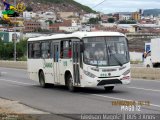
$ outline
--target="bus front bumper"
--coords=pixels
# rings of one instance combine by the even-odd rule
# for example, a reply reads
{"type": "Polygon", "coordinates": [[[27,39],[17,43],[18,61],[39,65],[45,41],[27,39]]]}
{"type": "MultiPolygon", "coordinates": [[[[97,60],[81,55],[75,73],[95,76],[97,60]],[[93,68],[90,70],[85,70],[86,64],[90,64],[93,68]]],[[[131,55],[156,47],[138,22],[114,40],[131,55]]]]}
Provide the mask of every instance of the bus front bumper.
{"type": "Polygon", "coordinates": [[[126,84],[124,85],[130,84],[131,80],[130,76],[125,76],[127,77],[122,77],[108,78],[102,78],[104,79],[100,78],[94,78],[90,79],[88,78],[83,80],[82,85],[81,83],[81,87],[89,87],[104,86],[110,86],[121,85],[126,84]]]}

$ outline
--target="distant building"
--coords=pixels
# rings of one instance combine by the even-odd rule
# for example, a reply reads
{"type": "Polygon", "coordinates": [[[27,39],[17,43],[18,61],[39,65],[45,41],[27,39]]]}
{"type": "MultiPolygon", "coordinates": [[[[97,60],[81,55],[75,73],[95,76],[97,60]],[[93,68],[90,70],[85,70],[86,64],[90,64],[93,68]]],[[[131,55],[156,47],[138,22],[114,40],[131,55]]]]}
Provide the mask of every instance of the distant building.
{"type": "Polygon", "coordinates": [[[48,20],[50,20],[54,22],[57,18],[56,14],[54,13],[56,12],[51,12],[47,11],[49,12],[42,12],[38,13],[38,15],[39,19],[48,20]]]}
{"type": "Polygon", "coordinates": [[[26,19],[31,19],[36,17],[36,13],[32,12],[25,11],[24,13],[23,11],[23,18],[26,19]]]}
{"type": "Polygon", "coordinates": [[[57,16],[63,19],[65,19],[72,16],[74,16],[78,15],[73,12],[57,12],[57,16]]]}
{"type": "Polygon", "coordinates": [[[102,16],[101,14],[101,19],[102,23],[107,23],[108,21],[109,16],[107,14],[103,14],[102,16]]]}
{"type": "Polygon", "coordinates": [[[46,20],[38,20],[38,21],[40,24],[41,29],[44,30],[49,30],[49,22],[46,22],[46,20]]]}
{"type": "Polygon", "coordinates": [[[122,20],[127,20],[131,19],[131,16],[129,15],[120,15],[119,18],[120,22],[122,20]]]}
{"type": "Polygon", "coordinates": [[[73,32],[78,31],[81,27],[81,23],[79,21],[71,20],[63,20],[63,22],[59,23],[55,23],[49,26],[50,31],[55,32],[73,32]]]}
{"type": "Polygon", "coordinates": [[[24,23],[24,27],[25,27],[23,31],[24,32],[33,32],[38,31],[39,28],[40,30],[41,26],[40,22],[33,20],[25,20],[24,23]]]}
{"type": "Polygon", "coordinates": [[[133,12],[132,15],[132,19],[137,21],[141,20],[141,14],[138,12],[133,12]]]}
{"type": "MultiPolygon", "coordinates": [[[[49,30],[53,32],[60,32],[59,26],[60,27],[64,26],[63,27],[65,26],[66,27],[70,27],[72,25],[72,21],[70,20],[63,20],[63,21],[59,23],[55,23],[49,26],[49,30]]],[[[62,32],[62,31],[61,30],[61,32],[62,32]]]]}
{"type": "Polygon", "coordinates": [[[14,39],[16,39],[18,43],[20,39],[21,34],[20,36],[20,32],[0,32],[0,36],[1,40],[7,43],[8,42],[13,42],[14,39]]]}
{"type": "Polygon", "coordinates": [[[127,31],[131,33],[132,33],[136,32],[136,28],[134,26],[137,24],[118,24],[117,27],[118,29],[122,29],[127,31]]]}

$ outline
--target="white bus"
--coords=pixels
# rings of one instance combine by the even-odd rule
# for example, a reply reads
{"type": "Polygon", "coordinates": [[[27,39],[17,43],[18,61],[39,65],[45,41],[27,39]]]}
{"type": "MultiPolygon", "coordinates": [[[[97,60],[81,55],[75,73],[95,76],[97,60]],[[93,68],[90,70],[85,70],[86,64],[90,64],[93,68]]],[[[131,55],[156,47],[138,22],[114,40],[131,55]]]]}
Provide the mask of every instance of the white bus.
{"type": "Polygon", "coordinates": [[[126,37],[122,34],[117,32],[77,32],[70,34],[59,34],[48,36],[44,36],[33,38],[28,39],[28,71],[30,79],[38,81],[42,87],[46,87],[48,83],[49,84],[62,85],[66,85],[70,91],[74,91],[76,87],[90,87],[103,86],[107,90],[113,90],[114,86],[118,84],[128,84],[131,82],[130,71],[130,60],[127,41],[126,37]]]}

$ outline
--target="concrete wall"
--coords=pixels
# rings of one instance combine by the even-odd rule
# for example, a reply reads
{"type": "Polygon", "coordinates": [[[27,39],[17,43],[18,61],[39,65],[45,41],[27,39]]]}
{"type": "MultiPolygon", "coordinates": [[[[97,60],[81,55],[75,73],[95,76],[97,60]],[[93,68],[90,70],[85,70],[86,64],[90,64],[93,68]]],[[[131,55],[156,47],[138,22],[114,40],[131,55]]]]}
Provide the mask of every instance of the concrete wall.
{"type": "Polygon", "coordinates": [[[131,61],[142,61],[142,54],[144,53],[138,52],[130,52],[130,57],[131,61]]]}
{"type": "MultiPolygon", "coordinates": [[[[132,67],[131,70],[131,74],[132,78],[136,78],[145,79],[156,80],[154,79],[159,80],[160,80],[160,69],[158,68],[150,68],[136,67],[132,67]]],[[[27,69],[27,62],[23,62],[22,60],[22,62],[6,61],[0,61],[0,67],[7,67],[12,68],[23,69],[27,69]]]]}
{"type": "Polygon", "coordinates": [[[135,67],[131,68],[131,74],[132,78],[138,78],[145,79],[156,80],[160,80],[160,69],[158,68],[146,68],[138,67],[135,67]]]}
{"type": "Polygon", "coordinates": [[[14,61],[0,61],[0,67],[7,67],[12,68],[23,69],[27,69],[27,62],[21,61],[16,62],[14,61]]]}

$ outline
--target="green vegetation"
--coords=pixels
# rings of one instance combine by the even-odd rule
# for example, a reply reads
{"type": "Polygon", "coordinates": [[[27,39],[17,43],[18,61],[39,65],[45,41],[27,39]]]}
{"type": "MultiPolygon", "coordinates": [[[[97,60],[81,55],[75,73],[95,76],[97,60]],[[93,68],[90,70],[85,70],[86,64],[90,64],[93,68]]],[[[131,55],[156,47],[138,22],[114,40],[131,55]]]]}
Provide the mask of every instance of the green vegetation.
{"type": "Polygon", "coordinates": [[[97,12],[93,10],[89,7],[81,4],[73,0],[34,0],[37,2],[46,3],[50,2],[51,3],[60,4],[64,4],[65,6],[65,2],[66,3],[74,5],[83,10],[86,12],[91,13],[95,13],[97,12]]]}
{"type": "MultiPolygon", "coordinates": [[[[11,60],[14,58],[14,43],[4,43],[1,39],[0,42],[0,59],[11,60]]],[[[27,48],[27,40],[19,40],[21,41],[17,43],[17,59],[20,60],[26,60],[27,48]]]]}
{"type": "Polygon", "coordinates": [[[26,11],[30,12],[34,10],[33,9],[29,4],[26,8],[26,11]]]}
{"type": "Polygon", "coordinates": [[[99,20],[99,18],[90,18],[88,24],[97,24],[99,20]]]}
{"type": "Polygon", "coordinates": [[[53,21],[51,20],[46,20],[45,22],[47,23],[48,21],[50,26],[51,25],[53,24],[53,21]]]}
{"type": "Polygon", "coordinates": [[[134,20],[123,20],[118,22],[120,23],[118,24],[134,24],[138,23],[134,20]]]}
{"type": "Polygon", "coordinates": [[[115,19],[113,18],[108,18],[108,22],[110,23],[114,23],[115,21],[115,19]]]}
{"type": "Polygon", "coordinates": [[[1,19],[0,20],[0,24],[6,27],[13,26],[14,26],[14,24],[8,21],[1,19]]]}

